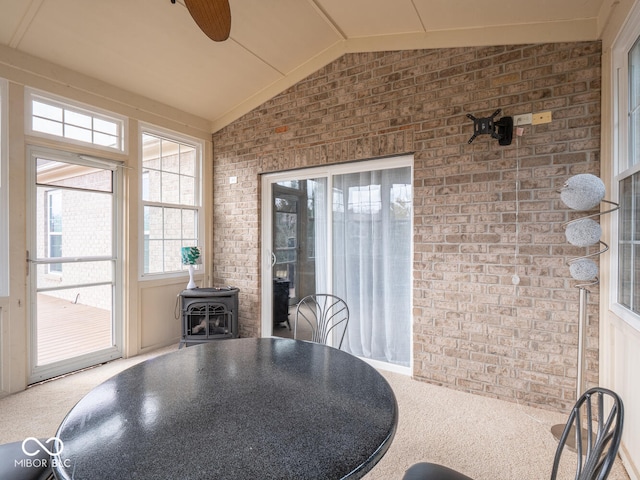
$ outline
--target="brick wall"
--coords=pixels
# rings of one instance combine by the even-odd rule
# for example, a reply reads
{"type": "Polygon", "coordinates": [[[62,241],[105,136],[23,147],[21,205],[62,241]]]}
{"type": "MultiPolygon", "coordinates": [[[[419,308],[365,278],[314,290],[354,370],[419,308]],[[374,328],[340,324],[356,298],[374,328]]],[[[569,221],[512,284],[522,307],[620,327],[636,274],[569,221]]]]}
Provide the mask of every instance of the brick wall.
{"type": "MultiPolygon", "coordinates": [[[[534,45],[347,54],[214,134],[214,281],[241,287],[240,323],[242,336],[260,335],[260,173],[414,152],[414,376],[429,382],[527,404],[562,410],[574,402],[576,370],[578,293],[565,262],[585,251],[567,244],[561,223],[573,217],[559,200],[558,190],[570,175],[587,172],[599,174],[600,100],[600,42],[534,45]],[[468,145],[473,129],[467,113],[484,118],[499,108],[507,115],[552,110],[552,123],[525,127],[522,135],[506,148],[484,134],[468,145]],[[238,184],[229,185],[229,176],[238,176],[238,184]],[[522,279],[517,286],[512,283],[514,273],[522,279]]],[[[587,359],[587,381],[594,384],[598,378],[598,287],[590,295],[587,359]]]]}

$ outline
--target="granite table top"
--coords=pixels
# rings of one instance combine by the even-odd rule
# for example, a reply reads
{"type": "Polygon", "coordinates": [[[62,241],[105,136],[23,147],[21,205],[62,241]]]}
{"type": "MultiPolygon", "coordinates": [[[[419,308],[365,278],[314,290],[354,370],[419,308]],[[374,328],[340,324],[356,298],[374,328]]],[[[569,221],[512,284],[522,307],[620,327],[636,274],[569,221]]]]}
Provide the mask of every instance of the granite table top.
{"type": "Polygon", "coordinates": [[[269,338],[247,338],[223,340],[189,347],[148,360],[121,372],[89,392],[66,416],[55,435],[65,444],[54,469],[55,478],[80,480],[131,479],[225,479],[357,479],[365,475],[386,454],[395,433],[398,414],[396,399],[390,386],[374,368],[356,357],[334,348],[303,341],[269,338]]]}

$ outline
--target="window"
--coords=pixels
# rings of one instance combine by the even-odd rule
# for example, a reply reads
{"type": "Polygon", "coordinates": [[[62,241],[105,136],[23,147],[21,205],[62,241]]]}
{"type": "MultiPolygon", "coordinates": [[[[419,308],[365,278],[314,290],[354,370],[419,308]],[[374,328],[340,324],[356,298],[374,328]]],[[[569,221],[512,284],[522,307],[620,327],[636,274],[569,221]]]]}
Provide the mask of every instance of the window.
{"type": "Polygon", "coordinates": [[[143,129],[141,140],[142,155],[141,182],[142,211],[143,221],[142,227],[143,251],[141,266],[143,276],[148,275],[182,272],[183,268],[181,262],[180,249],[184,246],[198,246],[201,217],[201,201],[200,197],[201,183],[200,169],[202,149],[202,144],[191,139],[182,138],[149,129],[143,129]]]}
{"type": "Polygon", "coordinates": [[[91,107],[85,107],[40,94],[32,90],[27,90],[27,112],[30,112],[30,123],[26,131],[34,135],[53,137],[74,143],[88,144],[102,149],[124,151],[124,120],[112,114],[108,114],[91,107]]]}
{"type": "MultiPolygon", "coordinates": [[[[60,190],[54,190],[47,192],[46,196],[47,202],[47,214],[48,242],[47,249],[49,258],[62,257],[62,198],[60,190]]],[[[54,274],[62,274],[62,264],[48,264],[48,272],[54,274]]]]}
{"type": "MultiPolygon", "coordinates": [[[[615,303],[621,308],[624,317],[637,324],[640,313],[640,39],[637,35],[637,28],[625,28],[617,46],[614,64],[617,75],[617,103],[618,121],[615,178],[620,209],[617,216],[617,279],[615,303]]],[[[629,24],[639,25],[640,17],[637,13],[629,24]]]]}
{"type": "Polygon", "coordinates": [[[8,249],[9,241],[8,232],[8,157],[6,136],[7,114],[7,84],[5,80],[0,78],[0,297],[8,295],[9,270],[8,265],[9,258],[8,249]]]}
{"type": "Polygon", "coordinates": [[[619,195],[620,204],[618,246],[618,303],[636,314],[640,314],[640,217],[640,173],[636,172],[623,178],[619,183],[620,190],[619,195]]]}

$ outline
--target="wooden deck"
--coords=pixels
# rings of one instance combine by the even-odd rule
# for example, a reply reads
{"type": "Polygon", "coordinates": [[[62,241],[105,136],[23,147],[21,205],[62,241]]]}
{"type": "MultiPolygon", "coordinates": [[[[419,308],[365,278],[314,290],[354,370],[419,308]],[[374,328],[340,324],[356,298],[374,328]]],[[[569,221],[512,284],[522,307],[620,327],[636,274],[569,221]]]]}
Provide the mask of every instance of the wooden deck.
{"type": "MultiPolygon", "coordinates": [[[[75,304],[67,300],[57,298],[40,292],[37,297],[38,319],[37,350],[38,352],[37,365],[41,366],[107,348],[112,346],[112,335],[111,316],[109,311],[80,304],[75,304]]],[[[282,326],[274,328],[272,335],[285,338],[293,338],[293,327],[296,305],[289,306],[289,318],[292,330],[282,326]]],[[[297,338],[311,340],[311,332],[306,322],[301,322],[297,338]]]]}
{"type": "Polygon", "coordinates": [[[112,343],[112,334],[111,315],[109,311],[81,304],[77,304],[45,294],[39,293],[37,298],[38,320],[37,339],[38,365],[44,365],[110,347],[112,343]]]}

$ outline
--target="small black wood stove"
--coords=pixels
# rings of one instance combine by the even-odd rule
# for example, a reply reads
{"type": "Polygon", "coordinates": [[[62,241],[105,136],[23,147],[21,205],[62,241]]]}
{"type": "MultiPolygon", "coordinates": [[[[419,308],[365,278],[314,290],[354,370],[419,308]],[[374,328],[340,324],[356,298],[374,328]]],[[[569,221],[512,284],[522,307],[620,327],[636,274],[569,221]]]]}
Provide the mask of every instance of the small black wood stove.
{"type": "Polygon", "coordinates": [[[213,288],[200,288],[184,290],[180,293],[182,318],[182,337],[180,347],[222,339],[238,337],[238,288],[230,287],[215,287],[213,288]]]}

